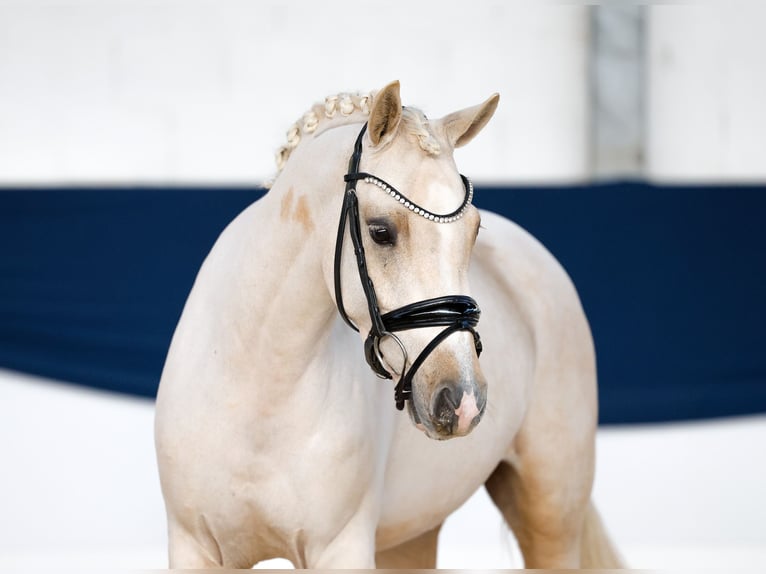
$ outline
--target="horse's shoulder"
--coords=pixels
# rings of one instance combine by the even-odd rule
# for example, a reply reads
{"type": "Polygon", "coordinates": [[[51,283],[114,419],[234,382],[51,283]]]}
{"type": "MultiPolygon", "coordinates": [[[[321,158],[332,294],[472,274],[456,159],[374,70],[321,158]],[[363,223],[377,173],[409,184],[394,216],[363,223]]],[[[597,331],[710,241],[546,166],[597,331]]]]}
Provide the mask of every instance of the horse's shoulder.
{"type": "Polygon", "coordinates": [[[512,298],[515,304],[524,308],[527,316],[533,318],[538,327],[560,327],[562,317],[568,317],[568,323],[578,330],[587,324],[575,286],[563,267],[549,250],[530,233],[514,222],[492,212],[482,211],[482,226],[475,250],[475,265],[479,280],[489,279],[502,292],[498,295],[512,298]]]}

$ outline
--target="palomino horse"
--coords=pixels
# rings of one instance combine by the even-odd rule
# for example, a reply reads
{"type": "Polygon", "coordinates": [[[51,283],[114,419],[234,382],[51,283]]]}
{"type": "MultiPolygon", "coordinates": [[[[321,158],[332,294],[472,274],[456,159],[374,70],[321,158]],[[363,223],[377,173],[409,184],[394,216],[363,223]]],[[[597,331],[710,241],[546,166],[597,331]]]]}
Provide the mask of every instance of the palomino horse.
{"type": "Polygon", "coordinates": [[[471,206],[473,187],[456,170],[452,150],[469,142],[493,116],[499,97],[433,121],[401,103],[397,81],[373,95],[331,97],[308,112],[288,134],[288,144],[279,154],[280,171],[269,193],[244,211],[223,232],[199,272],[171,344],[157,397],[156,446],[169,526],[169,555],[172,568],[247,567],[267,558],[284,557],[300,568],[435,567],[437,533],[443,521],[483,484],[517,537],[527,568],[614,567],[617,561],[590,501],[597,416],[595,360],[590,330],[573,284],[554,258],[533,238],[511,222],[471,206]]]}

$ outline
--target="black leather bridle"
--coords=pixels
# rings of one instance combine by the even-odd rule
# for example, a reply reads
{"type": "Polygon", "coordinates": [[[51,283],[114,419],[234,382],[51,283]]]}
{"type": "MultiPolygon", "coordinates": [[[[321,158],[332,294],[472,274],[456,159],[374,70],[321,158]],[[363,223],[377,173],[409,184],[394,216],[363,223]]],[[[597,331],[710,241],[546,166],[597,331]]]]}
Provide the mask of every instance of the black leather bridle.
{"type": "Polygon", "coordinates": [[[429,220],[439,223],[449,223],[460,219],[472,201],[473,187],[467,177],[461,175],[466,194],[462,205],[456,210],[448,214],[434,214],[418,206],[381,179],[359,170],[362,153],[362,144],[367,125],[365,124],[358,135],[344,180],[346,184],[335,249],[334,276],[336,302],[340,315],[353,330],[359,330],[347,315],[343,303],[341,284],[341,262],[344,237],[347,224],[354,249],[360,279],[367,302],[371,323],[371,328],[364,345],[366,361],[379,377],[392,380],[392,368],[386,365],[379,346],[383,339],[390,338],[399,346],[403,356],[401,372],[395,374],[400,377],[395,388],[395,400],[397,409],[402,410],[406,400],[410,400],[412,395],[412,379],[419,368],[435,348],[450,335],[459,331],[469,331],[473,336],[477,356],[481,354],[482,344],[476,328],[481,313],[475,299],[464,295],[450,295],[425,300],[410,304],[381,315],[373,283],[368,273],[362,239],[356,190],[357,182],[361,180],[379,187],[389,194],[405,208],[429,220]],[[408,358],[405,346],[395,332],[425,327],[446,327],[423,350],[407,369],[408,358]]]}

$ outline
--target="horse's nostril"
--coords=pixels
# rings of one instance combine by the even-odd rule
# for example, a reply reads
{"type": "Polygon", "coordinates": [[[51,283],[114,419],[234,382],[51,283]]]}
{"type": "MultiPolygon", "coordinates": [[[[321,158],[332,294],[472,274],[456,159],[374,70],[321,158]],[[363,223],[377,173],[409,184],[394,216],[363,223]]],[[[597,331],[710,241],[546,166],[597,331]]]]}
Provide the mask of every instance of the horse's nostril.
{"type": "Polygon", "coordinates": [[[434,414],[438,417],[450,418],[454,416],[457,409],[461,402],[463,394],[463,389],[459,387],[455,388],[447,386],[438,391],[434,406],[434,414]]]}

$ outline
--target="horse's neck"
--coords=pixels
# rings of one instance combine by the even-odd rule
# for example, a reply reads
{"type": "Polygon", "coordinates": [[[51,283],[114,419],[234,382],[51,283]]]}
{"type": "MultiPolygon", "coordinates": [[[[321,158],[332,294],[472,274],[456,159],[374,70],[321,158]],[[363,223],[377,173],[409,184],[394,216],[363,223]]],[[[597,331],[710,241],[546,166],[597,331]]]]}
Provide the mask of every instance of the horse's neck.
{"type": "Polygon", "coordinates": [[[208,309],[225,309],[226,315],[217,321],[222,331],[210,335],[227,341],[230,349],[235,349],[247,369],[270,370],[268,376],[294,380],[302,375],[327,342],[338,315],[325,274],[329,263],[325,260],[332,249],[343,197],[345,158],[358,127],[348,126],[344,129],[328,131],[322,135],[321,144],[313,139],[302,143],[267,195],[242,213],[224,232],[206,264],[208,281],[204,281],[208,309]],[[210,297],[218,301],[216,305],[209,305],[210,297]]]}
{"type": "Polygon", "coordinates": [[[220,238],[211,262],[213,283],[225,281],[227,317],[223,318],[226,332],[221,334],[234,348],[241,349],[242,360],[262,373],[264,368],[270,371],[269,376],[295,380],[302,375],[327,338],[338,315],[324,276],[322,258],[327,248],[328,233],[335,236],[334,221],[330,221],[330,214],[340,211],[343,187],[342,174],[319,175],[314,170],[309,177],[285,173],[265,197],[242,213],[220,238]],[[310,196],[322,186],[332,186],[334,182],[338,192],[329,191],[326,199],[310,196]],[[320,211],[319,206],[331,196],[337,199],[337,211],[330,206],[320,211]]]}

